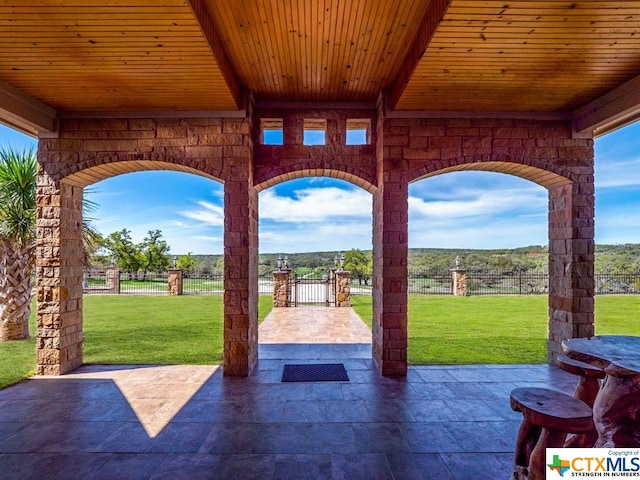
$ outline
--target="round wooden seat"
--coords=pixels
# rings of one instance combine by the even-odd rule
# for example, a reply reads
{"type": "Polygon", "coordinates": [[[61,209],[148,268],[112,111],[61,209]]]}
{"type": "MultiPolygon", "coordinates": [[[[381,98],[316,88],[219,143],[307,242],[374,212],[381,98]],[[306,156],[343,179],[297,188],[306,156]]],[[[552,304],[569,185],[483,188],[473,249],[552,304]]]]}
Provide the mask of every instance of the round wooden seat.
{"type": "Polygon", "coordinates": [[[532,388],[527,387],[513,389],[510,396],[511,409],[522,412],[524,419],[534,425],[551,430],[569,433],[585,433],[593,429],[593,416],[591,408],[583,402],[569,395],[553,390],[542,388],[532,388]]]}
{"type": "Polygon", "coordinates": [[[599,379],[603,379],[606,375],[602,369],[580,361],[568,357],[564,355],[558,355],[556,361],[559,368],[573,374],[585,377],[591,377],[599,379]]]}

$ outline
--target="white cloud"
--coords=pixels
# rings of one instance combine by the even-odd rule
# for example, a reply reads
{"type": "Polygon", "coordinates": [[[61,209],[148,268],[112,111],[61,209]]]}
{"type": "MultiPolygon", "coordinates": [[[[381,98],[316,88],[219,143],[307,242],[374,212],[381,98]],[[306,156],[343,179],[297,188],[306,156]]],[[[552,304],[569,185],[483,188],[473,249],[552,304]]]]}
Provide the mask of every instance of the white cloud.
{"type": "Polygon", "coordinates": [[[620,188],[625,187],[640,187],[640,158],[630,160],[607,163],[600,163],[596,162],[595,173],[595,181],[596,189],[620,188]]]}
{"type": "Polygon", "coordinates": [[[224,225],[224,210],[222,206],[219,206],[207,201],[199,201],[198,204],[201,208],[196,210],[191,210],[179,212],[184,216],[190,219],[212,226],[220,227],[224,225]]]}
{"type": "Polygon", "coordinates": [[[372,213],[372,198],[370,194],[360,189],[347,190],[334,187],[308,188],[297,190],[290,196],[280,196],[273,190],[268,190],[261,192],[259,202],[259,214],[261,219],[265,219],[288,223],[311,222],[321,222],[330,221],[338,217],[370,217],[372,213]]]}
{"type": "Polygon", "coordinates": [[[409,196],[409,212],[410,218],[419,217],[425,217],[437,219],[450,219],[488,215],[504,214],[509,211],[516,215],[522,214],[529,215],[537,209],[547,209],[547,191],[540,187],[522,189],[503,189],[494,191],[480,190],[469,190],[453,192],[447,196],[451,200],[429,200],[413,196],[409,196]]]}
{"type": "Polygon", "coordinates": [[[372,229],[371,220],[367,221],[349,221],[343,224],[327,223],[295,226],[291,224],[279,225],[265,225],[261,224],[259,233],[260,251],[264,253],[287,253],[321,251],[346,250],[356,248],[367,250],[372,249],[372,229]]]}

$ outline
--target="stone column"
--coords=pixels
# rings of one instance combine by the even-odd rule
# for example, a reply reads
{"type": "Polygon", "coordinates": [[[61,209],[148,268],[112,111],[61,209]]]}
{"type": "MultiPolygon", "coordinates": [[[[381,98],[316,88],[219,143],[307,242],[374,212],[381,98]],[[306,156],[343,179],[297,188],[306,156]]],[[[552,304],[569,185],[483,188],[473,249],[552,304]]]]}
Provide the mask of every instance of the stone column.
{"type": "Polygon", "coordinates": [[[82,301],[83,289],[82,204],[83,188],[62,183],[54,177],[49,175],[40,167],[38,179],[37,196],[37,244],[36,248],[37,306],[37,361],[36,374],[41,375],[60,375],[76,368],[83,363],[82,353],[83,333],[82,301]]]}
{"type": "Polygon", "coordinates": [[[183,295],[183,280],[182,269],[169,269],[167,278],[168,282],[168,292],[170,296],[174,296],[183,295]]]}
{"type": "Polygon", "coordinates": [[[452,275],[453,296],[467,296],[466,273],[466,269],[455,268],[457,269],[451,269],[452,275]]]}
{"type": "Polygon", "coordinates": [[[258,357],[258,195],[253,185],[250,159],[236,158],[224,184],[224,209],[225,213],[224,252],[224,376],[248,376],[257,363],[258,357]]]}
{"type": "Polygon", "coordinates": [[[335,285],[336,291],[335,295],[337,307],[350,307],[350,295],[351,275],[350,271],[343,271],[339,270],[335,272],[335,285]]]}
{"type": "Polygon", "coordinates": [[[291,282],[291,270],[285,270],[283,271],[277,271],[273,272],[273,307],[290,307],[291,290],[290,288],[291,282]]]}
{"type": "Polygon", "coordinates": [[[565,184],[549,189],[549,339],[548,349],[551,362],[561,353],[561,342],[565,339],[577,337],[589,337],[594,335],[594,295],[595,291],[594,270],[594,197],[593,168],[583,167],[583,173],[577,182],[565,184]]]}
{"type": "Polygon", "coordinates": [[[105,271],[105,279],[106,281],[105,288],[111,290],[115,294],[121,294],[120,285],[120,272],[119,268],[115,267],[107,267],[105,271]]]}
{"type": "Polygon", "coordinates": [[[407,290],[408,220],[408,183],[404,181],[398,172],[387,171],[380,180],[379,189],[374,193],[373,208],[373,244],[374,260],[373,283],[373,327],[372,332],[373,356],[383,376],[405,376],[407,372],[407,290]]]}

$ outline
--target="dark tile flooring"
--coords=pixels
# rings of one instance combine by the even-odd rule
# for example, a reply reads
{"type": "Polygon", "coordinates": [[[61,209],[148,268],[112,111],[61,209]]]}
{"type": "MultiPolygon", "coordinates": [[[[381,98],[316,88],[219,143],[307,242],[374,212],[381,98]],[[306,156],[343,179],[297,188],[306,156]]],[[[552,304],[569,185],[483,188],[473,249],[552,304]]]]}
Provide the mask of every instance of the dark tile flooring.
{"type": "Polygon", "coordinates": [[[0,479],[133,479],[459,479],[508,479],[511,473],[513,452],[520,415],[510,410],[508,393],[517,386],[547,386],[571,393],[575,380],[570,374],[545,365],[413,366],[405,379],[382,378],[373,367],[369,344],[260,344],[258,372],[249,378],[225,378],[217,366],[85,366],[66,376],[32,378],[0,391],[0,479]],[[284,363],[344,363],[350,377],[348,382],[280,383],[284,363]]]}

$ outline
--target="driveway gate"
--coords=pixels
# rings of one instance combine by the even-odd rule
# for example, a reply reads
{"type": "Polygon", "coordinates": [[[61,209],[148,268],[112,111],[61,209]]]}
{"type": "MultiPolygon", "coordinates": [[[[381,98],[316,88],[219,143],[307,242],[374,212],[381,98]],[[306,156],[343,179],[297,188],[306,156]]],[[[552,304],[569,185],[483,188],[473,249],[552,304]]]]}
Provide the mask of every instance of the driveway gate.
{"type": "Polygon", "coordinates": [[[303,305],[332,306],[336,306],[336,297],[335,292],[336,288],[335,281],[335,275],[323,275],[322,278],[312,278],[300,277],[294,274],[290,277],[291,281],[291,305],[296,306],[303,305]]]}

